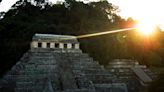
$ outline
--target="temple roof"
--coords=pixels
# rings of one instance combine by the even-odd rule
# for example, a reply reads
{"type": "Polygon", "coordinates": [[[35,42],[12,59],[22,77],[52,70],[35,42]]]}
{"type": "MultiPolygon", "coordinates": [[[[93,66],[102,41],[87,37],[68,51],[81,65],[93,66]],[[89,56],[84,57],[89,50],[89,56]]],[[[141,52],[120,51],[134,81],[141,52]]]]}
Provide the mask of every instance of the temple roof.
{"type": "Polygon", "coordinates": [[[78,42],[76,37],[74,36],[66,35],[62,35],[48,34],[38,34],[38,33],[34,35],[32,39],[34,41],[55,41],[66,42],[77,43],[78,42]]]}

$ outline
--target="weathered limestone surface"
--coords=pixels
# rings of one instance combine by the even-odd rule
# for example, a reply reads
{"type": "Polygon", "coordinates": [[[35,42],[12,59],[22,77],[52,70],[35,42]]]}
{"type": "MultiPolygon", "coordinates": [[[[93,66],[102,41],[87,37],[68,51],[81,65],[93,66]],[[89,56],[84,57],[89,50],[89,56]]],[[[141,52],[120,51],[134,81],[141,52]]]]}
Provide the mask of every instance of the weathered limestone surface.
{"type": "Polygon", "coordinates": [[[111,72],[105,70],[104,67],[100,66],[98,62],[94,61],[88,54],[82,52],[79,48],[79,44],[77,40],[74,36],[49,35],[37,34],[33,37],[33,41],[31,43],[31,49],[25,53],[21,59],[17,63],[0,81],[0,92],[127,92],[126,84],[122,83],[115,83],[116,79],[116,77],[110,73],[111,72]]]}
{"type": "Polygon", "coordinates": [[[117,77],[117,81],[119,81],[127,84],[128,90],[130,92],[147,92],[147,89],[146,89],[148,85],[149,84],[155,79],[156,75],[148,68],[144,65],[140,65],[137,61],[133,60],[125,59],[116,59],[112,61],[111,61],[106,68],[109,72],[117,77]]]}

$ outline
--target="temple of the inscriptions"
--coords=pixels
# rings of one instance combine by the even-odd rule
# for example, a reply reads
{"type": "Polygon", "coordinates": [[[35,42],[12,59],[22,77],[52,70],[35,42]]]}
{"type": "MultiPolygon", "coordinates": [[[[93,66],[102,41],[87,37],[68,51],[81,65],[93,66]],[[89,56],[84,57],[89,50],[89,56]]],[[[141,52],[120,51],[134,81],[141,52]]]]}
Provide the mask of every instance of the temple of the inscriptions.
{"type": "Polygon", "coordinates": [[[148,75],[139,69],[127,68],[134,71],[129,71],[131,75],[125,76],[119,75],[117,71],[119,69],[127,69],[124,67],[113,67],[117,64],[120,66],[120,63],[115,62],[111,63],[107,69],[105,68],[87,54],[82,52],[80,48],[80,44],[75,36],[62,35],[44,34],[35,34],[32,39],[30,46],[31,47],[10,70],[3,77],[0,81],[0,92],[141,92],[140,90],[136,90],[136,87],[145,88],[141,81],[148,80],[148,75]],[[128,80],[128,76],[131,76],[132,74],[134,78],[130,78],[128,80]],[[138,85],[130,86],[133,82],[138,85]],[[121,79],[122,76],[125,79],[121,79]],[[127,82],[127,81],[131,81],[132,82],[127,82]],[[140,72],[142,72],[140,76],[140,72]]]}
{"type": "Polygon", "coordinates": [[[75,36],[58,35],[47,34],[35,34],[35,35],[32,40],[34,41],[31,42],[31,46],[32,50],[34,48],[41,48],[45,49],[43,48],[48,49],[48,48],[55,49],[69,49],[67,50],[72,49],[79,49],[79,43],[76,38],[75,36]]]}

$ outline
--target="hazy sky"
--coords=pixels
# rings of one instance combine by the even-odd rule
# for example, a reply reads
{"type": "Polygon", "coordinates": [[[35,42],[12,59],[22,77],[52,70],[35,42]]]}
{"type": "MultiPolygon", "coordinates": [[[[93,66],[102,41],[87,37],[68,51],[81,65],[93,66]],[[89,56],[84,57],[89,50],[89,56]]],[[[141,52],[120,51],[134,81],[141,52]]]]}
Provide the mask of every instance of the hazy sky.
{"type": "Polygon", "coordinates": [[[0,4],[0,11],[6,11],[17,1],[19,0],[2,0],[2,2],[0,4]]]}
{"type": "MultiPolygon", "coordinates": [[[[163,22],[164,20],[164,13],[163,11],[164,7],[163,3],[164,5],[164,0],[108,0],[109,2],[114,4],[115,5],[119,6],[119,8],[121,11],[119,14],[123,17],[125,18],[130,17],[132,17],[139,20],[152,21],[152,20],[156,23],[164,24],[163,22]]],[[[2,2],[0,4],[0,11],[6,11],[18,0],[2,0],[2,2]]],[[[51,0],[49,1],[54,1],[54,2],[57,0],[51,0]]],[[[88,1],[86,0],[85,0],[83,1],[88,1]]],[[[94,0],[93,0],[91,1],[96,1],[94,0]]]]}

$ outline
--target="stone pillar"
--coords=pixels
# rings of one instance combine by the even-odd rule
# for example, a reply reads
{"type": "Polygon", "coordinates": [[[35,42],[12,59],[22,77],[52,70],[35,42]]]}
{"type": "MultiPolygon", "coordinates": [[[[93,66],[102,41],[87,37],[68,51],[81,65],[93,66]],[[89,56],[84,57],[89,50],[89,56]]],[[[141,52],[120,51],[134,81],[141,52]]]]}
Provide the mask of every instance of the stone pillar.
{"type": "Polygon", "coordinates": [[[42,48],[47,48],[47,43],[46,42],[42,42],[42,48]]]}
{"type": "Polygon", "coordinates": [[[72,48],[72,44],[70,43],[68,43],[67,46],[68,49],[71,49],[72,48]]]}
{"type": "Polygon", "coordinates": [[[33,41],[32,43],[31,41],[31,48],[38,48],[38,42],[37,41],[33,41]]]}
{"type": "Polygon", "coordinates": [[[51,42],[50,44],[50,48],[55,48],[55,43],[51,42]]]}
{"type": "Polygon", "coordinates": [[[76,43],[75,45],[75,49],[79,49],[79,43],[76,43]]]}
{"type": "Polygon", "coordinates": [[[63,48],[62,49],[64,48],[64,44],[63,43],[59,43],[59,48],[63,48]]]}

